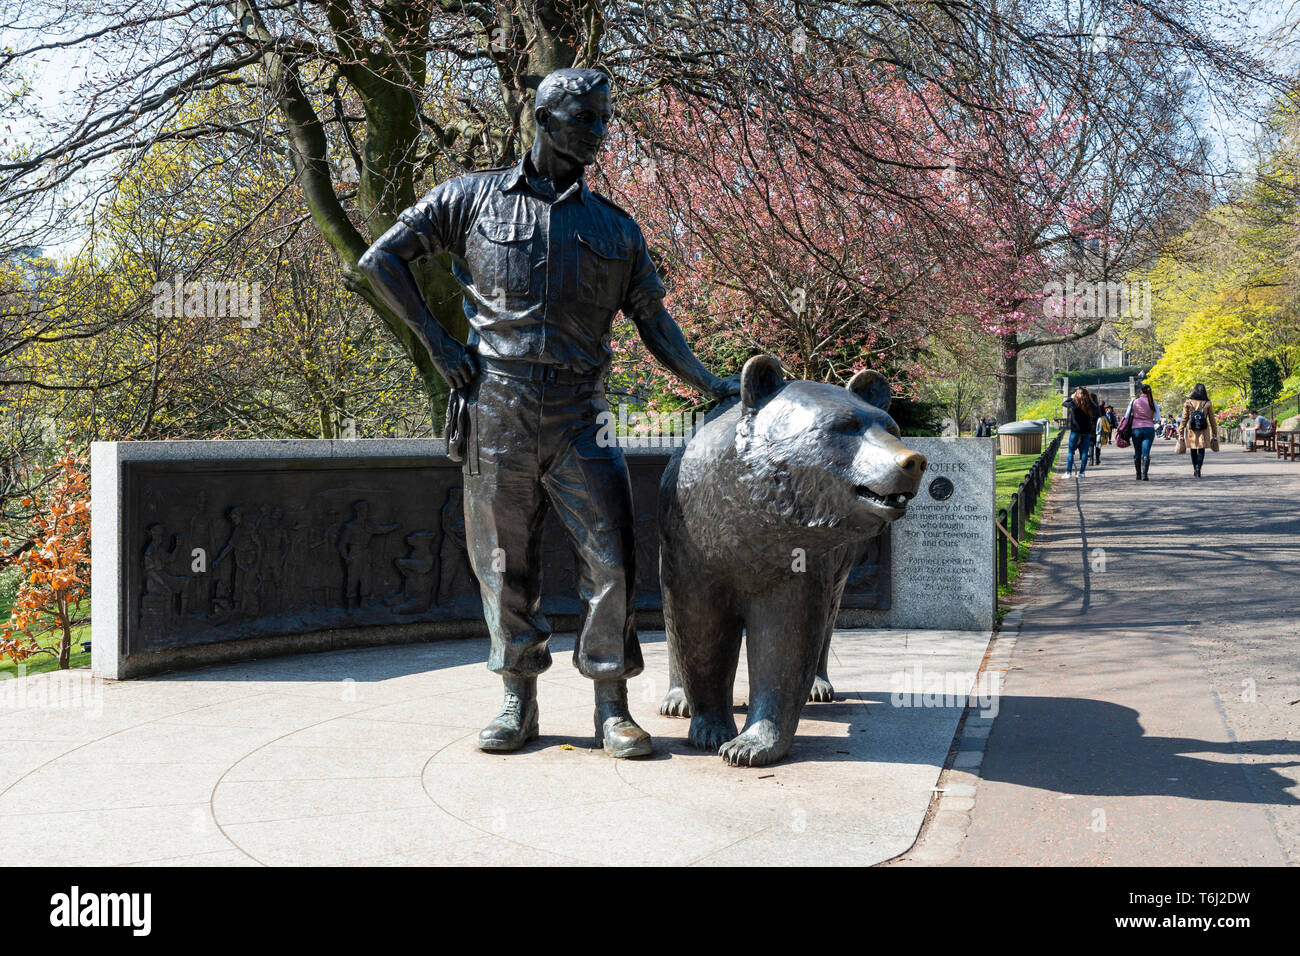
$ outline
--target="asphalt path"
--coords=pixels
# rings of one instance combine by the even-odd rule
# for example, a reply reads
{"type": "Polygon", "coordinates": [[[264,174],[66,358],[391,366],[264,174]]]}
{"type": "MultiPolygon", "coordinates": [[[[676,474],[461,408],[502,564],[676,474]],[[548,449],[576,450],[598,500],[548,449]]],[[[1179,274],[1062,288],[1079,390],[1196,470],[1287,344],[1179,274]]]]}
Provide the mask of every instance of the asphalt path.
{"type": "Polygon", "coordinates": [[[1148,482],[1135,481],[1131,453],[1110,447],[1081,480],[1058,472],[1032,562],[1020,590],[1023,620],[984,758],[970,823],[958,865],[1280,865],[1300,862],[1300,465],[1231,446],[1208,454],[1202,479],[1194,479],[1189,458],[1175,454],[1173,442],[1157,441],[1148,482]]]}

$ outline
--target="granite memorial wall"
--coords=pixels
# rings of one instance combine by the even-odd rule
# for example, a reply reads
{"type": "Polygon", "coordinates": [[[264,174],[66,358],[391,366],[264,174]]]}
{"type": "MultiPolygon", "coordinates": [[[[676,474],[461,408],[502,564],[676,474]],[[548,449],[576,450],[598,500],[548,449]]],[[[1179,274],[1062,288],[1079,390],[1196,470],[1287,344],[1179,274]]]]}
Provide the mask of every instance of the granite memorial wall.
{"type": "MultiPolygon", "coordinates": [[[[151,442],[95,443],[92,449],[92,667],[101,677],[124,678],[180,667],[265,655],[486,634],[479,594],[467,557],[460,466],[444,458],[441,440],[151,442]]],[[[645,629],[663,626],[658,574],[657,489],[671,448],[626,448],[636,516],[638,624],[645,629]]],[[[543,548],[543,609],[557,631],[577,627],[582,611],[572,549],[554,517],[548,515],[543,548]]],[[[840,615],[888,612],[891,551],[886,535],[852,572],[840,615]]]]}

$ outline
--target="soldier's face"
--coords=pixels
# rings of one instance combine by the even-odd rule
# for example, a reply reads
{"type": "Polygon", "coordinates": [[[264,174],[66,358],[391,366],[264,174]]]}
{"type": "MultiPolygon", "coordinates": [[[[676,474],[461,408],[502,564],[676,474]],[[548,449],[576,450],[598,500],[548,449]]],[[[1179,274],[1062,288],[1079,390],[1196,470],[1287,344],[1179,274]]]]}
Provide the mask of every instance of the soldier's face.
{"type": "Polygon", "coordinates": [[[547,136],[556,152],[584,166],[594,161],[608,133],[612,112],[608,88],[601,86],[580,95],[572,94],[564,97],[553,110],[549,111],[539,124],[539,134],[547,136]]]}

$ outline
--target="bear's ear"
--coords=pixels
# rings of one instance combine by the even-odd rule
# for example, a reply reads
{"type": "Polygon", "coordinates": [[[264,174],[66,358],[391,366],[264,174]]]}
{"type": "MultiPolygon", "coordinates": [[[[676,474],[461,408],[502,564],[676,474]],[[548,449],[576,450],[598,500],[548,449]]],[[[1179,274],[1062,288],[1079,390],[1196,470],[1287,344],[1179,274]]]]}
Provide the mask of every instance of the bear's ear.
{"type": "Polygon", "coordinates": [[[891,400],[890,387],[888,381],[884,375],[874,370],[863,370],[856,373],[846,385],[848,389],[870,404],[878,408],[882,411],[887,411],[891,400]]]}
{"type": "Polygon", "coordinates": [[[752,412],[779,390],[784,381],[780,365],[775,359],[765,355],[756,355],[747,360],[741,372],[740,393],[742,405],[747,412],[752,412]]]}

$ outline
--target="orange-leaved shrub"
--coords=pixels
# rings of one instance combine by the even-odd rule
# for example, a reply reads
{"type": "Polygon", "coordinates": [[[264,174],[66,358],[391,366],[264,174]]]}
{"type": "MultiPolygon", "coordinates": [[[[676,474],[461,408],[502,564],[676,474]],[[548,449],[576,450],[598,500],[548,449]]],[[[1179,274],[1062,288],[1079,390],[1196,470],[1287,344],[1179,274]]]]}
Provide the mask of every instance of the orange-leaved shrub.
{"type": "MultiPolygon", "coordinates": [[[[35,509],[29,528],[30,545],[12,560],[22,571],[22,578],[8,620],[0,626],[0,656],[20,662],[39,655],[57,656],[59,668],[69,668],[73,628],[84,622],[81,605],[88,595],[90,568],[90,502],[88,464],[85,459],[74,454],[69,445],[54,467],[56,474],[47,489],[22,500],[22,505],[35,509]],[[40,639],[52,634],[59,635],[57,644],[40,639]]],[[[5,538],[0,544],[7,551],[12,544],[5,538]]]]}

